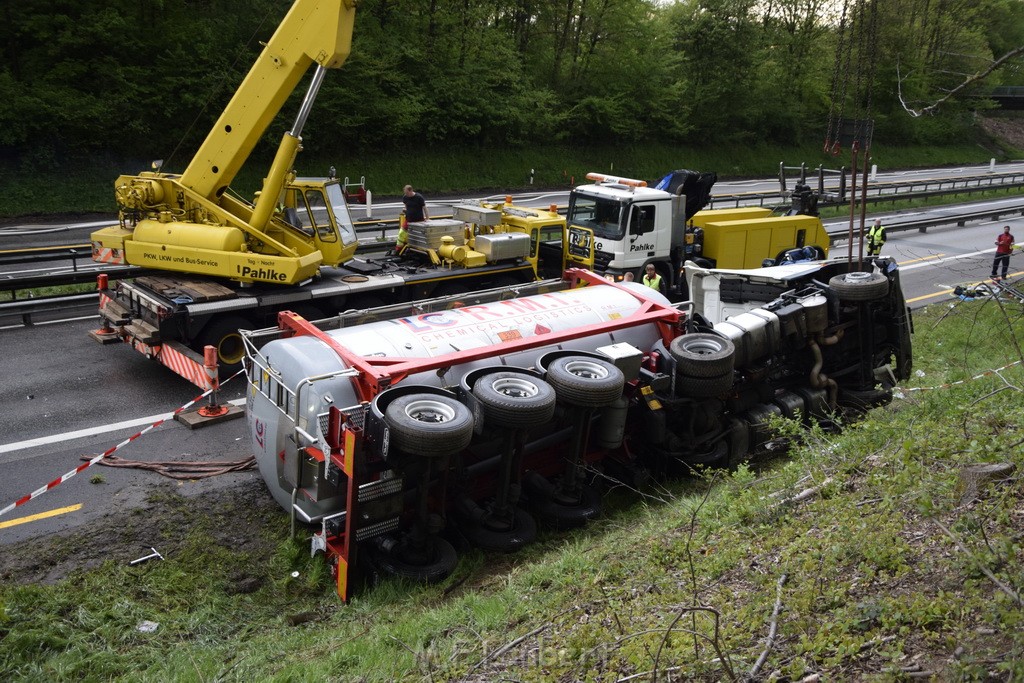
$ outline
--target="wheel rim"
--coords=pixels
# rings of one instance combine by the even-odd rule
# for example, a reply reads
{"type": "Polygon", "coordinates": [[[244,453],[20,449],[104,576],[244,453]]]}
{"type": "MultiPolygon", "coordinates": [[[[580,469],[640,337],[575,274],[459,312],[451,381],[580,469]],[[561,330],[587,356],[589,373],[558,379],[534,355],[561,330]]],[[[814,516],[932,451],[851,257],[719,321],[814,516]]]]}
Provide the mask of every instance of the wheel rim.
{"type": "Polygon", "coordinates": [[[419,422],[430,423],[442,423],[452,421],[455,417],[455,412],[453,408],[441,402],[425,399],[410,402],[404,411],[408,417],[419,422]]]}
{"type": "Polygon", "coordinates": [[[607,370],[599,364],[586,360],[582,359],[580,360],[574,360],[570,361],[565,364],[565,370],[570,373],[578,377],[592,379],[600,379],[608,376],[607,370]]]}
{"type": "Polygon", "coordinates": [[[723,346],[713,340],[707,339],[700,339],[684,343],[683,346],[686,351],[699,356],[704,356],[716,354],[722,352],[723,346]]]}
{"type": "Polygon", "coordinates": [[[536,385],[528,380],[516,378],[501,378],[492,383],[492,388],[499,393],[514,398],[528,398],[537,396],[539,391],[536,385]]]}
{"type": "Polygon", "coordinates": [[[866,282],[872,278],[872,273],[858,271],[845,274],[844,280],[849,283],[855,283],[866,282]]]}

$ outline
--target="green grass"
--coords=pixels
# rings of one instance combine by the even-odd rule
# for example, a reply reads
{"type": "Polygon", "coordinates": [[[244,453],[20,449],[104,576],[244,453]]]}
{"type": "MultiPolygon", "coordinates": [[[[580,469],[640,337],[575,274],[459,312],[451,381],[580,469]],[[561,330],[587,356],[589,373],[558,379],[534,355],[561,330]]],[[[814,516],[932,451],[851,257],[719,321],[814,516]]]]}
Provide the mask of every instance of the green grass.
{"type": "MultiPolygon", "coordinates": [[[[629,146],[587,147],[560,146],[486,149],[436,149],[410,150],[405,154],[369,155],[346,158],[299,158],[296,169],[300,175],[323,176],[332,164],[340,175],[356,182],[364,175],[369,189],[378,196],[398,196],[406,182],[429,194],[468,191],[507,191],[529,189],[532,169],[534,188],[566,188],[583,181],[586,172],[597,171],[651,180],[661,178],[667,171],[680,168],[717,172],[721,178],[775,176],[780,161],[792,166],[804,162],[813,168],[823,163],[829,169],[849,164],[849,159],[826,156],[816,144],[801,147],[759,146],[719,146],[700,148],[647,143],[629,146]]],[[[0,219],[52,213],[116,212],[112,188],[117,176],[149,170],[144,161],[136,160],[123,162],[97,161],[88,164],[70,163],[50,171],[35,169],[28,173],[10,165],[0,166],[0,176],[5,178],[5,200],[0,210],[0,219]]],[[[1017,151],[967,144],[908,148],[875,146],[872,159],[882,170],[967,163],[986,163],[992,156],[1002,161],[1017,151]]],[[[253,160],[232,186],[246,196],[256,190],[270,163],[253,160]]],[[[180,172],[183,168],[166,168],[170,172],[180,172]]]]}
{"type": "MultiPolygon", "coordinates": [[[[68,285],[40,287],[17,291],[17,299],[21,300],[32,297],[38,298],[41,297],[76,294],[94,292],[98,289],[96,283],[83,283],[68,285]]],[[[0,301],[11,301],[15,299],[13,292],[9,290],[0,290],[0,301]]]]}
{"type": "Polygon", "coordinates": [[[933,306],[915,314],[915,375],[895,401],[837,435],[778,426],[802,441],[786,456],[699,478],[664,483],[644,493],[616,492],[601,519],[576,533],[548,533],[518,555],[466,554],[453,577],[434,587],[385,582],[341,606],[321,558],[310,559],[305,543],[288,541],[284,513],[196,509],[175,494],[161,500],[184,537],[172,558],[135,567],[111,561],[54,585],[4,585],[0,590],[0,677],[6,680],[197,680],[356,681],[435,680],[613,680],[643,672],[675,670],[680,680],[742,679],[763,651],[778,594],[778,636],[760,676],[796,680],[815,672],[825,680],[903,680],[912,666],[936,672],[936,680],[1019,680],[1024,674],[1024,543],[1020,473],[1024,467],[1024,371],[1019,364],[974,380],[970,378],[1021,359],[1022,305],[981,301],[933,306]],[[1012,463],[1017,469],[1009,480],[982,487],[976,500],[965,500],[961,468],[981,463],[1012,463]],[[241,517],[259,531],[234,548],[241,517]],[[258,580],[254,593],[236,591],[242,576],[258,580]],[[136,630],[142,619],[160,623],[153,634],[136,630]],[[816,494],[789,504],[784,501],[812,487],[816,494]]]}

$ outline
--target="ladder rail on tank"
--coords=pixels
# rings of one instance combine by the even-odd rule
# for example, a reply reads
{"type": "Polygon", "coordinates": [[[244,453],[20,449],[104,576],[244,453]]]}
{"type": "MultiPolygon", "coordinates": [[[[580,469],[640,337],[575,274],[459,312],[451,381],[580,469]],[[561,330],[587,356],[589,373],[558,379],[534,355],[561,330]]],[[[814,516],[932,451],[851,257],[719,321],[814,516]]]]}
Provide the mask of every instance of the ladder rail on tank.
{"type": "MultiPolygon", "coordinates": [[[[411,374],[430,371],[492,357],[495,353],[492,346],[461,350],[439,356],[420,358],[367,357],[354,353],[314,324],[293,313],[285,311],[279,314],[278,325],[292,335],[312,335],[334,351],[348,366],[359,371],[352,380],[359,400],[368,402],[379,393],[411,374]]],[[[569,269],[565,277],[578,284],[612,286],[627,292],[641,303],[639,308],[631,314],[617,319],[503,342],[501,346],[501,354],[510,354],[539,347],[567,342],[577,338],[596,334],[613,332],[647,323],[658,324],[661,338],[667,347],[678,333],[685,316],[678,308],[669,304],[662,304],[640,296],[626,287],[610,282],[599,275],[583,269],[569,269]]]]}

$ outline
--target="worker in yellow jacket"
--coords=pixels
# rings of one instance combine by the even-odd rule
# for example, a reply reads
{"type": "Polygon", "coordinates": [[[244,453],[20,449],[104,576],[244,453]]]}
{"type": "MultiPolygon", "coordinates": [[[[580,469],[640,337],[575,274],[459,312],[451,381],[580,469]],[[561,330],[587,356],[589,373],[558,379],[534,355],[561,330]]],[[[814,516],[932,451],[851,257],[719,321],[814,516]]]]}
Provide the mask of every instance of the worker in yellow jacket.
{"type": "Polygon", "coordinates": [[[867,231],[867,252],[869,256],[879,256],[882,248],[887,239],[885,229],[880,219],[875,219],[873,226],[867,231]]]}
{"type": "Polygon", "coordinates": [[[651,288],[659,292],[664,295],[665,291],[664,282],[662,276],[658,274],[654,264],[647,264],[645,268],[645,273],[642,279],[642,283],[646,286],[651,288]]]}

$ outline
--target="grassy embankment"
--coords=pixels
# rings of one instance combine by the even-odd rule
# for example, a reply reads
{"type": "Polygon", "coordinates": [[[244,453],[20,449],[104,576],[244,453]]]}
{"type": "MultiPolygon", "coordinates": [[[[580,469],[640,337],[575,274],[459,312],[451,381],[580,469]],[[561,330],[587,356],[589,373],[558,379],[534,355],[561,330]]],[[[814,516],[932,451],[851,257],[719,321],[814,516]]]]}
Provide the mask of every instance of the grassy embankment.
{"type": "MultiPolygon", "coordinates": [[[[773,146],[695,148],[647,144],[628,147],[555,147],[479,150],[426,150],[402,156],[388,155],[316,160],[300,157],[297,167],[300,175],[323,176],[333,164],[340,176],[355,181],[365,175],[367,187],[380,196],[397,196],[406,182],[427,193],[522,190],[529,187],[532,169],[534,188],[567,188],[574,182],[582,182],[586,173],[595,170],[652,180],[677,167],[716,172],[723,178],[775,176],[779,164],[836,167],[850,164],[848,153],[839,159],[824,155],[816,144],[793,149],[773,146]]],[[[18,216],[92,212],[115,213],[112,185],[120,173],[135,174],[149,167],[145,159],[118,163],[70,164],[48,171],[38,169],[28,174],[15,168],[0,168],[5,181],[4,201],[0,211],[0,220],[18,216]]],[[[1006,155],[992,146],[966,143],[956,146],[900,148],[876,147],[871,157],[881,170],[987,162],[993,157],[1002,162],[1006,155]]],[[[250,162],[233,187],[247,196],[256,188],[270,163],[250,162]]]]}
{"type": "MultiPolygon", "coordinates": [[[[158,537],[167,560],[133,567],[111,561],[55,585],[4,585],[0,590],[0,678],[7,680],[289,680],[385,681],[396,680],[638,680],[667,680],[741,680],[767,652],[757,679],[794,680],[816,673],[824,680],[904,680],[934,672],[935,680],[1020,680],[1024,673],[1024,496],[1020,479],[1024,461],[1024,371],[1020,365],[973,380],[974,375],[1021,360],[1022,305],[990,301],[935,305],[915,315],[915,375],[891,406],[876,410],[838,435],[778,426],[801,441],[788,455],[643,491],[613,491],[603,518],[575,533],[547,533],[520,554],[496,556],[469,550],[452,578],[430,587],[385,582],[345,606],[339,605],[322,559],[310,559],[306,543],[288,541],[285,514],[204,508],[174,494],[155,503],[171,513],[178,536],[158,537]],[[1017,470],[989,484],[963,478],[964,467],[1009,463],[1017,470]],[[153,633],[138,630],[143,619],[160,624],[153,633]],[[778,629],[772,648],[765,644],[770,631],[778,629]]],[[[31,548],[41,562],[90,542],[91,531],[31,548]]]]}

